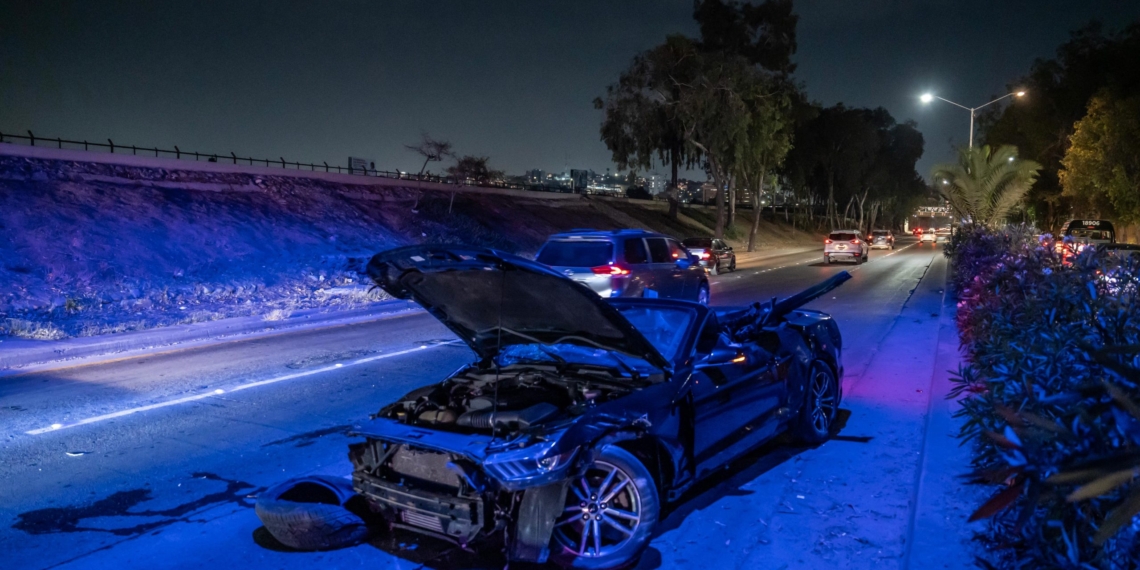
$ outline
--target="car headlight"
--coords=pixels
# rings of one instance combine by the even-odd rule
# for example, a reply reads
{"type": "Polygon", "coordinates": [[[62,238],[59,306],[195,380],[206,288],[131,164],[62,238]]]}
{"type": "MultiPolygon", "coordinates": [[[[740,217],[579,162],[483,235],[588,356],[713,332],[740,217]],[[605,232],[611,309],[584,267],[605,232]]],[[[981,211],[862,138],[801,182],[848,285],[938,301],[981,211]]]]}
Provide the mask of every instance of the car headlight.
{"type": "Polygon", "coordinates": [[[570,463],[576,449],[559,453],[554,451],[556,441],[547,441],[512,451],[497,453],[488,456],[483,463],[487,472],[497,479],[507,482],[521,481],[563,469],[570,463]]]}

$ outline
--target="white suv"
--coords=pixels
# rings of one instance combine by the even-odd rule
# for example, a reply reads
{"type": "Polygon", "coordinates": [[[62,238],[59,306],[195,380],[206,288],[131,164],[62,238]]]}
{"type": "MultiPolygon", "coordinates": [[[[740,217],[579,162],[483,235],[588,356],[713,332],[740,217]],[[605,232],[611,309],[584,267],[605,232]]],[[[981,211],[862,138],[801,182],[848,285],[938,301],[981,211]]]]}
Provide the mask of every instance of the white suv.
{"type": "Polygon", "coordinates": [[[861,234],[858,230],[834,230],[825,241],[824,262],[828,264],[838,260],[851,260],[858,264],[867,261],[870,246],[862,239],[861,234]]]}

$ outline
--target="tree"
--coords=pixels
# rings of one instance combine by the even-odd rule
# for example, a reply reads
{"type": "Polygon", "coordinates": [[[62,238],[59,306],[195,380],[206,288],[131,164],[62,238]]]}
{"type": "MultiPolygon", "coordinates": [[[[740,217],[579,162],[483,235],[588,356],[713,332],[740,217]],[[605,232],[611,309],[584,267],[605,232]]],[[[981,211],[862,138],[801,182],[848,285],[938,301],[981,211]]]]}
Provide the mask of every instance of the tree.
{"type": "Polygon", "coordinates": [[[1076,124],[1070,147],[1063,160],[1059,176],[1064,196],[1072,198],[1078,214],[1111,217],[1123,224],[1140,223],[1140,95],[1121,100],[1108,91],[1093,98],[1089,105],[1087,115],[1076,124]]]}
{"type": "Polygon", "coordinates": [[[936,165],[931,176],[936,186],[958,215],[972,225],[993,227],[1004,221],[1010,212],[1021,203],[1037,178],[1041,165],[1033,161],[1017,159],[1017,149],[1009,144],[992,151],[989,145],[973,148],[963,147],[959,149],[959,161],[955,164],[936,165]]]}
{"type": "Polygon", "coordinates": [[[726,196],[731,180],[744,151],[748,133],[749,122],[752,118],[750,104],[752,98],[760,95],[761,84],[756,79],[757,71],[742,58],[728,54],[695,52],[689,57],[698,62],[699,71],[688,84],[678,83],[677,114],[684,128],[683,137],[685,143],[703,156],[706,170],[717,186],[717,217],[714,234],[716,238],[723,238],[726,222],[726,196]]]}
{"type": "Polygon", "coordinates": [[[455,178],[460,182],[472,181],[476,184],[487,184],[500,179],[505,175],[502,171],[494,170],[488,166],[489,158],[468,155],[457,159],[457,164],[447,169],[448,175],[455,178]]]}
{"type": "Polygon", "coordinates": [[[452,147],[451,143],[446,141],[433,139],[427,132],[421,133],[422,141],[417,145],[406,145],[405,148],[418,154],[424,157],[424,162],[419,173],[422,176],[429,162],[439,162],[448,157],[453,156],[452,147]]]}
{"type": "Polygon", "coordinates": [[[750,114],[748,126],[738,167],[738,177],[745,187],[752,190],[753,219],[750,227],[747,248],[749,252],[755,251],[757,233],[762,212],[761,199],[764,193],[765,183],[773,169],[780,166],[791,147],[794,122],[791,93],[796,89],[779,78],[764,74],[756,74],[753,96],[747,99],[750,114]]]}
{"type": "Polygon", "coordinates": [[[702,48],[707,51],[731,53],[745,58],[749,63],[783,75],[791,74],[797,66],[790,60],[797,50],[796,31],[798,16],[793,11],[793,0],[768,0],[758,5],[739,1],[709,0],[699,0],[695,3],[694,18],[699,25],[702,48]]]}
{"type": "Polygon", "coordinates": [[[699,158],[692,147],[686,146],[683,136],[683,126],[677,114],[677,104],[680,93],[680,86],[689,83],[697,71],[695,56],[698,47],[692,40],[680,35],[670,35],[663,44],[636,56],[630,66],[620,77],[618,82],[607,87],[605,99],[599,98],[594,99],[594,107],[605,111],[600,131],[602,140],[612,153],[612,159],[619,169],[635,168],[651,169],[656,161],[671,168],[671,177],[666,196],[670,206],[668,215],[675,219],[678,213],[677,185],[679,168],[694,166],[699,158]]]}
{"type": "Polygon", "coordinates": [[[1117,33],[1107,33],[1099,23],[1093,23],[1073,33],[1070,39],[1059,47],[1054,59],[1039,59],[1033,64],[1028,75],[1010,84],[1011,89],[1026,89],[1028,94],[1024,101],[1002,108],[998,107],[980,116],[979,123],[984,142],[992,146],[1011,144],[1019,148],[1023,156],[1042,163],[1041,176],[1027,197],[1029,213],[1043,229],[1057,229],[1070,215],[1070,198],[1064,194],[1059,174],[1074,131],[1074,125],[1083,118],[1093,97],[1103,89],[1109,88],[1123,98],[1140,95],[1140,34],[1140,24],[1134,23],[1117,33]]]}

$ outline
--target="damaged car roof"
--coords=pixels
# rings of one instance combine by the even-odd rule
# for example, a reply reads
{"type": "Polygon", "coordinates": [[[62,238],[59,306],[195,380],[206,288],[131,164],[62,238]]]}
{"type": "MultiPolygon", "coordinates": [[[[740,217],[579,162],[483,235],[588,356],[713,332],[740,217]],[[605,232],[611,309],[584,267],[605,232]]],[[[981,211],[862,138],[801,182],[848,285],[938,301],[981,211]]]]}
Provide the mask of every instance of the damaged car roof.
{"type": "Polygon", "coordinates": [[[588,288],[536,262],[492,249],[442,245],[418,245],[394,249],[374,255],[367,267],[367,273],[379,287],[394,297],[414,300],[447,326],[483,358],[494,358],[503,347],[535,343],[549,345],[564,343],[615,351],[640,358],[664,370],[669,363],[646,338],[617,310],[588,288]]]}

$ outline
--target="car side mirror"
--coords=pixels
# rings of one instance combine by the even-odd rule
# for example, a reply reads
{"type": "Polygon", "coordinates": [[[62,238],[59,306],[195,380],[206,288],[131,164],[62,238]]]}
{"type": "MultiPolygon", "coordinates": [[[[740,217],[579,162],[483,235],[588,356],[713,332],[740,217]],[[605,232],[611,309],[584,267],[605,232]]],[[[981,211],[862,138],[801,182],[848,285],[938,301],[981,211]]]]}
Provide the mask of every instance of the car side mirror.
{"type": "Polygon", "coordinates": [[[696,364],[698,368],[721,366],[731,364],[741,364],[745,363],[747,359],[743,352],[735,348],[730,347],[718,346],[711,351],[711,352],[696,364]]]}

